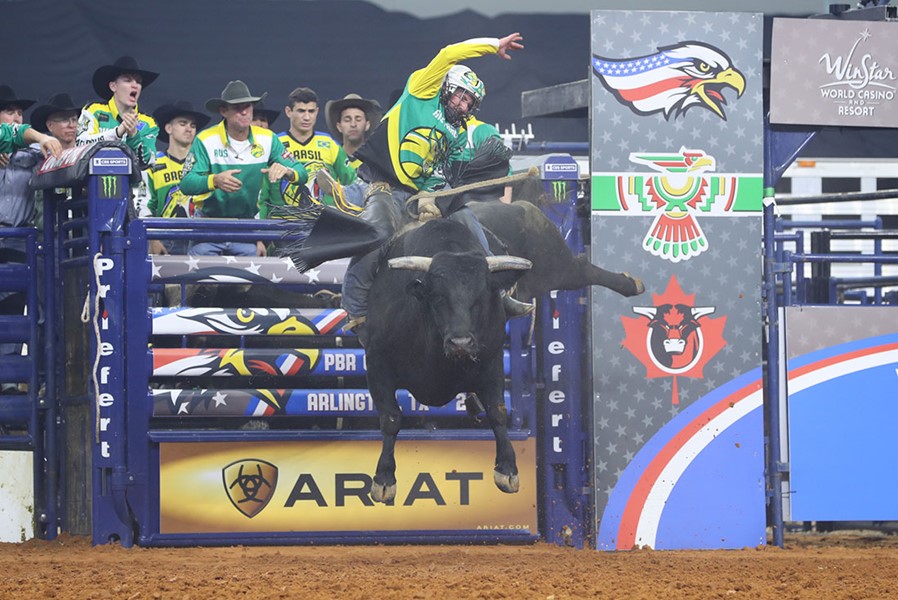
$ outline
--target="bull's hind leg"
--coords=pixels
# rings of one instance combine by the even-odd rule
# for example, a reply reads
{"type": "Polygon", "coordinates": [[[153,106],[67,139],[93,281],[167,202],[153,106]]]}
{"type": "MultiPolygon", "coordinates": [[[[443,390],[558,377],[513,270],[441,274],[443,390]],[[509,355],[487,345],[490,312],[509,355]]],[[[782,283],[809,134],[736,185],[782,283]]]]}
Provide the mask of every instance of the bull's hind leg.
{"type": "MultiPolygon", "coordinates": [[[[645,286],[641,280],[625,272],[617,273],[606,270],[590,263],[585,256],[579,256],[575,259],[582,271],[582,280],[578,277],[574,284],[578,287],[582,287],[584,281],[592,285],[599,285],[607,288],[625,297],[630,297],[641,294],[645,291],[645,286]]],[[[566,286],[561,289],[571,289],[566,286]]]]}
{"type": "Polygon", "coordinates": [[[378,413],[382,437],[382,450],[377,463],[376,472],[371,485],[371,498],[377,502],[388,503],[395,498],[397,488],[396,484],[395,471],[396,466],[394,452],[396,439],[401,427],[401,411],[395,397],[395,390],[385,390],[382,386],[372,385],[369,379],[369,388],[378,413]]]}
{"type": "Polygon", "coordinates": [[[518,493],[520,485],[515,454],[507,429],[507,410],[503,400],[503,395],[501,389],[497,389],[485,394],[478,394],[481,400],[486,399],[486,413],[496,441],[496,461],[494,475],[494,482],[501,491],[508,493],[518,493]]]}

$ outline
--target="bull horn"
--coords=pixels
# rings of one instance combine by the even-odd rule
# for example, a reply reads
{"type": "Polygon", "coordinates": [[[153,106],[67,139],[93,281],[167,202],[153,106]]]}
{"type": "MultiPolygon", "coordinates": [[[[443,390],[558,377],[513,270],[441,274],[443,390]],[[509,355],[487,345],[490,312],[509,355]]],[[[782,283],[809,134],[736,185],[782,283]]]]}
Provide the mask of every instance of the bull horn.
{"type": "Polygon", "coordinates": [[[402,257],[393,258],[388,260],[389,267],[395,269],[416,270],[426,272],[429,270],[432,262],[432,257],[418,256],[404,256],[402,257]]]}
{"type": "Polygon", "coordinates": [[[504,270],[528,270],[533,266],[530,260],[519,257],[504,255],[499,256],[490,256],[486,257],[487,264],[490,272],[494,272],[504,270]]]}
{"type": "Polygon", "coordinates": [[[709,315],[714,313],[717,307],[692,307],[692,315],[694,319],[698,319],[709,315]]]}

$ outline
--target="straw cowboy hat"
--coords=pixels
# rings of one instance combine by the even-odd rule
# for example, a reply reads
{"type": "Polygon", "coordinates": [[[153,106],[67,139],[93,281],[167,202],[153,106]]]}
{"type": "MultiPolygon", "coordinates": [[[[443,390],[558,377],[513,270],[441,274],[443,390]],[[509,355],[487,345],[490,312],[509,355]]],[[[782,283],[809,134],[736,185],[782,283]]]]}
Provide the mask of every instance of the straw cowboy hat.
{"type": "Polygon", "coordinates": [[[327,102],[325,106],[326,120],[329,129],[334,137],[342,142],[342,136],[335,126],[339,122],[342,111],[347,108],[357,108],[364,111],[368,120],[372,123],[371,131],[376,127],[381,116],[380,111],[380,104],[375,100],[364,99],[360,95],[353,93],[349,93],[340,100],[332,100],[327,102]]]}
{"type": "Polygon", "coordinates": [[[153,117],[159,127],[158,138],[167,144],[169,141],[169,135],[165,130],[165,125],[178,116],[188,116],[194,119],[197,131],[203,129],[210,122],[211,117],[204,113],[196,111],[191,103],[186,101],[178,101],[174,103],[164,104],[153,113],[153,117]]]}
{"type": "Polygon", "coordinates": [[[220,97],[207,100],[205,106],[208,111],[212,113],[218,113],[220,107],[228,104],[257,103],[267,97],[267,92],[258,97],[251,94],[247,85],[241,80],[229,81],[223,90],[220,97]]]}
{"type": "Polygon", "coordinates": [[[72,112],[77,116],[81,110],[81,106],[74,103],[69,95],[65,93],[61,93],[53,96],[44,104],[37,106],[32,113],[30,120],[33,127],[39,131],[48,133],[47,120],[53,113],[72,112]]]}
{"type": "Polygon", "coordinates": [[[119,58],[111,65],[105,65],[98,68],[94,73],[92,80],[93,87],[96,93],[103,99],[107,100],[111,98],[113,94],[109,87],[109,82],[115,81],[121,74],[135,74],[141,76],[141,83],[143,88],[149,87],[159,74],[154,72],[144,70],[140,68],[136,60],[130,56],[124,56],[119,58]]]}
{"type": "Polygon", "coordinates": [[[15,91],[8,85],[0,85],[0,107],[11,105],[19,107],[23,112],[37,101],[30,99],[19,99],[16,95],[15,91]]]}

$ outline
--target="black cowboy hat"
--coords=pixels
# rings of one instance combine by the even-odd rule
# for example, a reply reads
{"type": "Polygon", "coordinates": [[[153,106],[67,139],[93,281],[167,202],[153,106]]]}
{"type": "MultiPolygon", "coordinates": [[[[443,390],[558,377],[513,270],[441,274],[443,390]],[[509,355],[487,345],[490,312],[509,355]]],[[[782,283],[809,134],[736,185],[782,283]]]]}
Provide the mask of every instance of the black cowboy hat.
{"type": "Polygon", "coordinates": [[[263,100],[267,97],[267,92],[258,97],[251,94],[247,85],[241,80],[229,81],[223,90],[220,97],[207,100],[205,106],[208,111],[212,113],[218,113],[219,108],[224,105],[229,104],[256,103],[263,100]]]}
{"type": "Polygon", "coordinates": [[[178,116],[188,116],[194,119],[197,131],[204,129],[211,119],[209,115],[195,110],[192,104],[186,101],[175,101],[177,102],[164,104],[153,113],[153,117],[159,127],[158,138],[167,144],[169,141],[169,136],[165,129],[165,125],[178,116]]]}
{"type": "Polygon", "coordinates": [[[27,99],[19,99],[16,95],[15,91],[8,85],[0,85],[0,107],[11,105],[20,107],[23,111],[25,110],[36,102],[35,100],[27,99]]]}
{"type": "Polygon", "coordinates": [[[254,116],[263,116],[268,122],[270,129],[281,113],[281,111],[277,110],[267,109],[262,101],[260,101],[254,105],[253,110],[254,116]]]}
{"type": "Polygon", "coordinates": [[[326,103],[325,108],[326,121],[329,129],[334,137],[342,142],[342,136],[337,129],[336,125],[340,118],[342,111],[347,108],[357,108],[364,111],[368,120],[372,123],[371,131],[377,126],[381,116],[381,108],[379,103],[375,100],[364,99],[359,94],[351,93],[338,100],[331,100],[326,103]]]}
{"type": "Polygon", "coordinates": [[[81,105],[76,105],[68,94],[64,93],[60,93],[50,97],[46,104],[39,105],[33,111],[30,120],[33,127],[37,130],[46,133],[48,132],[47,123],[48,118],[55,113],[66,112],[80,113],[81,109],[81,105]]]}
{"type": "Polygon", "coordinates": [[[146,88],[158,77],[158,73],[148,71],[140,69],[136,60],[130,56],[124,56],[119,58],[111,65],[105,65],[98,68],[94,73],[92,80],[93,87],[95,91],[102,99],[109,100],[113,94],[109,87],[109,82],[116,80],[121,74],[135,74],[141,77],[142,88],[146,88]]]}

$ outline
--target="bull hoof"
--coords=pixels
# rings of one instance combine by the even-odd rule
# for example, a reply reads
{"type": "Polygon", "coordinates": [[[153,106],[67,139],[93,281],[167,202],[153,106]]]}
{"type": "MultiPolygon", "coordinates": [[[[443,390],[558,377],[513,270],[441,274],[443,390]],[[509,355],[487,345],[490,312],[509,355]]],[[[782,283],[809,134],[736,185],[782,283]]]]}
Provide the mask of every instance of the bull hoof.
{"type": "Polygon", "coordinates": [[[373,480],[371,487],[370,497],[376,502],[387,503],[393,500],[396,494],[397,488],[396,484],[388,485],[380,484],[373,480]]]}
{"type": "Polygon", "coordinates": [[[517,493],[520,487],[519,476],[516,474],[510,475],[502,474],[497,469],[494,473],[494,481],[498,489],[506,493],[517,493]]]}
{"type": "Polygon", "coordinates": [[[645,292],[645,286],[641,279],[633,277],[629,273],[625,272],[622,274],[629,279],[633,284],[633,288],[632,292],[625,294],[627,297],[639,295],[645,292]]]}

